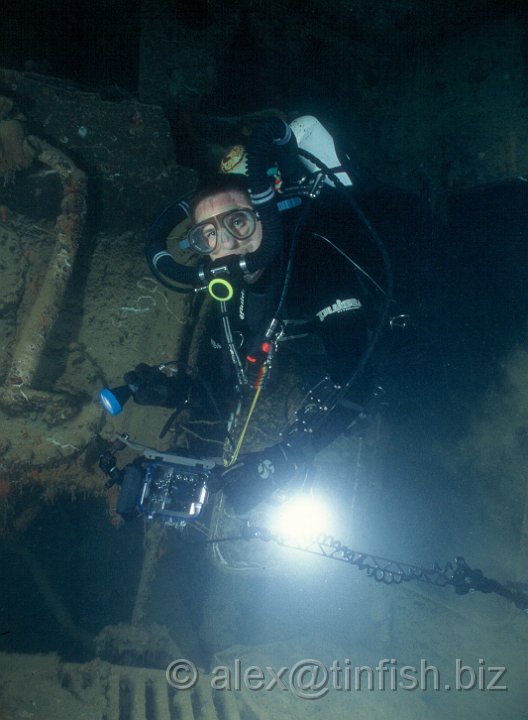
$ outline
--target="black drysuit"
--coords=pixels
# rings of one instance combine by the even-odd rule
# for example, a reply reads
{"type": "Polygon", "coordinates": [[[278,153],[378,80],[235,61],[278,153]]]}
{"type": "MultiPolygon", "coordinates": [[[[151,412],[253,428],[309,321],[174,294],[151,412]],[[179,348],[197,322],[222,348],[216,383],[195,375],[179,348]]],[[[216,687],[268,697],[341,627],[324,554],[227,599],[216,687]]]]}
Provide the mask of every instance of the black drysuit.
{"type": "Polygon", "coordinates": [[[243,364],[248,356],[257,357],[264,335],[276,313],[285,283],[288,287],[279,317],[284,329],[278,353],[293,353],[301,376],[307,385],[327,374],[336,383],[345,383],[359,363],[368,345],[370,331],[375,326],[382,302],[382,296],[375,286],[354,264],[371,274],[372,244],[354,217],[352,208],[335,190],[327,189],[313,205],[303,225],[298,227],[299,209],[282,213],[287,241],[281,260],[265,270],[261,278],[252,285],[241,280],[236,286],[233,298],[225,303],[219,303],[212,315],[209,331],[212,353],[207,349],[208,360],[214,358],[217,369],[219,355],[223,358],[224,380],[232,374],[234,367],[226,331],[231,333],[234,345],[243,364]],[[286,269],[291,258],[291,273],[286,269]],[[291,257],[292,242],[295,246],[291,257]]]}
{"type": "MultiPolygon", "coordinates": [[[[223,357],[224,375],[235,377],[232,347],[243,364],[248,356],[257,358],[264,334],[276,312],[286,280],[287,290],[279,319],[283,322],[284,333],[278,344],[278,358],[283,352],[292,354],[305,389],[319,387],[325,376],[330,378],[325,388],[331,390],[334,384],[345,384],[361,365],[383,303],[382,293],[370,277],[379,273],[379,268],[372,268],[373,245],[344,196],[331,189],[326,189],[311,209],[302,226],[298,225],[300,210],[288,211],[283,218],[287,243],[281,261],[267,269],[255,284],[240,282],[231,300],[218,306],[214,315],[211,336],[212,353],[208,352],[209,358],[216,357],[216,373],[218,373],[218,358],[223,357]],[[291,275],[286,270],[293,243],[294,247],[291,275]]],[[[246,511],[283,483],[299,465],[309,462],[312,455],[334,439],[358,416],[358,403],[364,403],[370,390],[363,371],[344,402],[338,405],[306,443],[306,436],[284,434],[284,441],[263,451],[246,455],[225,473],[225,491],[238,513],[246,511]]]]}

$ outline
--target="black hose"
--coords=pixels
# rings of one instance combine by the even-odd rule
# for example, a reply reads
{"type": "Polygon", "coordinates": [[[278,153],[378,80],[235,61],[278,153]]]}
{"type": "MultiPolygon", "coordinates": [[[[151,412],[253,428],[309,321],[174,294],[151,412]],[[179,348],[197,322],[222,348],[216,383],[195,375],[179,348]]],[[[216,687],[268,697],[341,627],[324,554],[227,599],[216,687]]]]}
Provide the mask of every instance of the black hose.
{"type": "Polygon", "coordinates": [[[263,240],[259,248],[254,252],[244,256],[244,264],[250,274],[271,264],[280,254],[284,245],[282,223],[276,201],[275,192],[271,185],[268,173],[270,148],[274,145],[280,147],[283,156],[294,155],[297,159],[297,146],[295,138],[289,126],[277,117],[271,117],[262,121],[255,129],[248,144],[248,176],[249,192],[252,203],[262,222],[263,240]]]}
{"type": "Polygon", "coordinates": [[[163,277],[167,277],[184,285],[196,285],[199,281],[199,267],[189,267],[177,262],[167,250],[167,238],[172,229],[189,217],[190,209],[187,201],[193,193],[186,193],[164,209],[149,228],[145,253],[151,271],[159,282],[169,289],[181,292],[192,292],[194,288],[181,288],[168,283],[163,277]]]}
{"type": "Polygon", "coordinates": [[[366,228],[369,235],[374,241],[381,256],[385,272],[387,285],[382,308],[378,322],[368,345],[348,379],[335,394],[329,405],[329,412],[325,413],[319,424],[324,423],[331,411],[345,396],[358,377],[362,373],[380,338],[389,316],[390,309],[393,299],[393,274],[389,256],[382,239],[374,228],[353,196],[347,191],[337,175],[339,171],[343,171],[342,167],[330,169],[316,157],[309,152],[299,149],[299,154],[308,159],[319,168],[328,178],[332,180],[346,202],[351,205],[356,214],[366,228]]]}
{"type": "Polygon", "coordinates": [[[311,210],[312,199],[309,199],[304,206],[296,222],[287,262],[281,294],[278,304],[273,317],[279,321],[285,301],[291,280],[294,258],[302,227],[304,226],[311,210]]]}

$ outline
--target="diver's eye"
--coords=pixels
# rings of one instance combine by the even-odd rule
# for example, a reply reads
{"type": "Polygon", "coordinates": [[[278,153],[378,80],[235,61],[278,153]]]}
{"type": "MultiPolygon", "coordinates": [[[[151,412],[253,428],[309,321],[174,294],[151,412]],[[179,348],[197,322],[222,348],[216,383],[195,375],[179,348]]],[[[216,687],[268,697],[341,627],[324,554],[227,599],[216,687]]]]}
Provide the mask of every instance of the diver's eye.
{"type": "Polygon", "coordinates": [[[224,225],[229,232],[239,239],[244,239],[249,237],[255,230],[255,220],[253,216],[250,212],[242,210],[231,213],[224,218],[224,225]]]}
{"type": "Polygon", "coordinates": [[[244,230],[247,226],[247,222],[244,217],[238,216],[232,220],[229,224],[229,228],[234,231],[244,234],[244,230]]]}
{"type": "Polygon", "coordinates": [[[214,248],[216,244],[216,229],[214,225],[207,225],[201,228],[201,233],[202,239],[205,245],[214,248]]]}

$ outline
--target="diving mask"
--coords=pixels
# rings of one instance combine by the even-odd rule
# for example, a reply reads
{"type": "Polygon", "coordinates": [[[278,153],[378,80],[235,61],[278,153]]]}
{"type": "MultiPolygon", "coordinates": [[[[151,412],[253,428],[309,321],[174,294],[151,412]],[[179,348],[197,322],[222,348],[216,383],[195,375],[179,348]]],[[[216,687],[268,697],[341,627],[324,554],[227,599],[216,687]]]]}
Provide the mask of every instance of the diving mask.
{"type": "Polygon", "coordinates": [[[190,247],[201,254],[210,254],[216,250],[218,243],[219,232],[226,232],[238,241],[245,241],[250,239],[256,231],[258,219],[256,213],[251,208],[235,208],[211,217],[191,227],[186,236],[190,247]]]}

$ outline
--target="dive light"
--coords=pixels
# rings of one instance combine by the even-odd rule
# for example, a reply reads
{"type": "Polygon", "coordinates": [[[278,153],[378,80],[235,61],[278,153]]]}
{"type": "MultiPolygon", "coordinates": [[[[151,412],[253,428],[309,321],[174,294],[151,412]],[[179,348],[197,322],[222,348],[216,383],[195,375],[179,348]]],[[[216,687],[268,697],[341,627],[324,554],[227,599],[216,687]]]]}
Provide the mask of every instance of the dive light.
{"type": "Polygon", "coordinates": [[[99,398],[103,406],[108,413],[114,416],[122,412],[124,405],[130,398],[135,390],[128,385],[123,385],[115,388],[105,388],[99,392],[99,398]]]}

